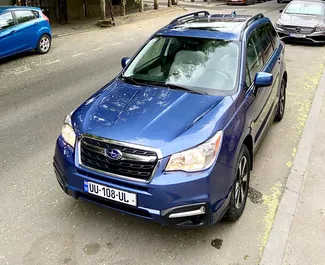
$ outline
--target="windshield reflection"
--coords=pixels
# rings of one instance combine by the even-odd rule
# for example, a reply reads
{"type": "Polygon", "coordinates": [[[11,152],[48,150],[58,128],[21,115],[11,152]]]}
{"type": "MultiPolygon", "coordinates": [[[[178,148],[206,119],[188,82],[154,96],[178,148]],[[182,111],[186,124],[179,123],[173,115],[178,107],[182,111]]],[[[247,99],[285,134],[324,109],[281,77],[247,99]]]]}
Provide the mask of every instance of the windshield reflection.
{"type": "Polygon", "coordinates": [[[211,39],[170,37],[158,37],[151,40],[142,50],[129,65],[123,76],[134,82],[144,82],[148,84],[152,84],[168,86],[169,84],[179,88],[190,89],[197,92],[213,94],[220,94],[232,92],[235,88],[237,81],[239,50],[238,42],[211,39]]]}

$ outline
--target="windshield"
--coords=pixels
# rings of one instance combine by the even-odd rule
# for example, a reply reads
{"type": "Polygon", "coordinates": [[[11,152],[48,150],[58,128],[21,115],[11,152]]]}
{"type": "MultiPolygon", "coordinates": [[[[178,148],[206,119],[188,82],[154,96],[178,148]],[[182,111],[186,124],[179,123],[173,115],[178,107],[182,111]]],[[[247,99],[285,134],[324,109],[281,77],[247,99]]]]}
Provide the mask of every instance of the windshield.
{"type": "Polygon", "coordinates": [[[285,13],[290,14],[296,14],[315,15],[325,15],[324,6],[324,4],[323,3],[311,2],[299,2],[294,1],[289,4],[285,11],[285,13]]]}
{"type": "Polygon", "coordinates": [[[228,94],[232,92],[235,88],[237,81],[239,50],[239,46],[237,42],[211,39],[171,37],[156,37],[146,45],[129,65],[123,76],[137,82],[151,83],[159,85],[174,87],[182,87],[194,91],[213,95],[228,94]]]}

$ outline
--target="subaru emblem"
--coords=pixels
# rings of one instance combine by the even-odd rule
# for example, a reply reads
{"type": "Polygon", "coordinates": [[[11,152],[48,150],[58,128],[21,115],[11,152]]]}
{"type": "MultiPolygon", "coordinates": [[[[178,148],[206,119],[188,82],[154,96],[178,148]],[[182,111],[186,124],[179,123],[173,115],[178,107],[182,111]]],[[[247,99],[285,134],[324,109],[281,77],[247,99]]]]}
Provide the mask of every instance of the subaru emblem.
{"type": "Polygon", "coordinates": [[[105,152],[106,156],[110,159],[115,160],[119,160],[121,159],[123,155],[121,151],[117,149],[106,149],[105,152]]]}

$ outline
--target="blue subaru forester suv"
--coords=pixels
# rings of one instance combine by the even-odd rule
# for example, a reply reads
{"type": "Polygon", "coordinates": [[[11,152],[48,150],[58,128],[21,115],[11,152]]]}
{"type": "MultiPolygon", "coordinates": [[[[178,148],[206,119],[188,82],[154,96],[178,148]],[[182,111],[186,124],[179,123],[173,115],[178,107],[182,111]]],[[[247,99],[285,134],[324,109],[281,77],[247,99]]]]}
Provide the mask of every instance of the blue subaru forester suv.
{"type": "Polygon", "coordinates": [[[122,58],[122,72],[66,117],[61,133],[57,141],[54,159],[54,167],[59,184],[67,195],[93,202],[126,213],[158,222],[163,225],[178,227],[208,226],[217,222],[224,216],[231,221],[235,221],[242,215],[246,202],[254,155],[270,125],[275,121],[280,121],[284,114],[286,95],[287,75],[284,59],[284,47],[269,19],[260,14],[254,16],[226,15],[211,15],[205,10],[177,18],[154,34],[131,59],[122,58]]]}

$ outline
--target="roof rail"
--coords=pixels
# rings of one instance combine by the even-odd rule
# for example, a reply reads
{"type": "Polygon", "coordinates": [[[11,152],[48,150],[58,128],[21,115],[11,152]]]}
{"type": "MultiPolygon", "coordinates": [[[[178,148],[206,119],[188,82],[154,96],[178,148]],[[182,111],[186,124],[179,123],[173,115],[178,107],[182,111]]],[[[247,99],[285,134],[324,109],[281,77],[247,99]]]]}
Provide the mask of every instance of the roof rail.
{"type": "Polygon", "coordinates": [[[202,18],[203,17],[205,17],[210,15],[211,14],[207,11],[198,11],[200,12],[195,12],[191,13],[178,17],[170,22],[169,25],[176,24],[174,23],[179,23],[187,21],[189,19],[193,18],[197,18],[201,15],[199,14],[203,14],[202,18]]]}
{"type": "Polygon", "coordinates": [[[265,16],[261,13],[259,13],[255,15],[246,20],[244,23],[241,31],[243,31],[253,22],[259,19],[264,17],[265,16]]]}

